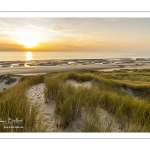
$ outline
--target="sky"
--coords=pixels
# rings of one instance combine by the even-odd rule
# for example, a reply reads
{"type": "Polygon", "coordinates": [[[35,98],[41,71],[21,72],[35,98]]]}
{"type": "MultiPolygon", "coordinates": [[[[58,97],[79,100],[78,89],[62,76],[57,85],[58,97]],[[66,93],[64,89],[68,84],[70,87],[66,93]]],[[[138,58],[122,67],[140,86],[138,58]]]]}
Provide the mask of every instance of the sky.
{"type": "Polygon", "coordinates": [[[131,51],[134,52],[150,51],[150,18],[0,18],[0,51],[35,51],[95,51],[112,52],[116,51],[123,52],[127,52],[131,51]]]}

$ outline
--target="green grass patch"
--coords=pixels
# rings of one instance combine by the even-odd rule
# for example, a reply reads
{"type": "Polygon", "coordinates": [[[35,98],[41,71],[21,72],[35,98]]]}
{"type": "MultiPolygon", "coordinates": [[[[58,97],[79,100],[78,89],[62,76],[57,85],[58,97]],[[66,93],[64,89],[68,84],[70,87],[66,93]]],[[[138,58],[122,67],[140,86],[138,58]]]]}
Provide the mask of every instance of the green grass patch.
{"type": "MultiPolygon", "coordinates": [[[[138,85],[140,84],[133,84],[121,81],[114,80],[105,78],[99,73],[94,71],[93,73],[88,72],[84,71],[77,71],[67,72],[61,73],[61,78],[59,73],[55,75],[55,79],[51,77],[44,81],[47,81],[46,85],[47,84],[51,83],[51,91],[53,94],[53,86],[55,90],[56,89],[55,93],[56,108],[55,110],[56,120],[59,120],[59,126],[64,127],[70,124],[73,119],[75,115],[81,114],[81,111],[84,110],[87,112],[95,112],[97,106],[101,107],[107,110],[111,114],[115,115],[124,130],[129,131],[149,131],[150,103],[145,99],[140,99],[132,97],[127,94],[120,89],[122,87],[128,87],[132,89],[139,90],[149,90],[149,84],[138,85]],[[65,81],[73,79],[79,82],[90,81],[97,83],[96,85],[89,89],[87,88],[77,88],[67,85],[65,81]],[[52,82],[57,83],[52,85],[52,82]],[[61,85],[59,84],[61,80],[61,85]],[[57,85],[57,89],[55,86],[57,85]]],[[[89,128],[92,128],[93,124],[88,121],[89,125],[88,126],[84,125],[85,127],[85,132],[89,128]]],[[[97,131],[101,131],[98,128],[97,131]]],[[[96,128],[94,130],[96,133],[96,128]]],[[[84,122],[87,122],[88,118],[87,120],[84,122]]],[[[90,133],[91,129],[89,129],[90,133]]],[[[104,74],[106,73],[101,73],[104,74]]]]}
{"type": "Polygon", "coordinates": [[[42,82],[43,78],[44,80],[43,76],[34,76],[32,77],[27,79],[23,81],[20,81],[18,84],[11,88],[3,92],[0,92],[0,120],[1,118],[0,131],[3,132],[39,132],[43,131],[43,127],[41,123],[41,116],[39,116],[39,108],[35,105],[31,105],[31,103],[28,99],[26,93],[27,89],[32,85],[34,85],[42,82]],[[18,121],[19,119],[20,121],[20,122],[18,121]],[[6,122],[1,122],[4,121],[6,122]]]}
{"type": "MultiPolygon", "coordinates": [[[[83,112],[85,116],[83,120],[82,132],[110,132],[111,124],[109,124],[105,130],[102,126],[102,123],[97,112],[97,108],[102,108],[108,112],[116,118],[120,125],[122,130],[126,132],[150,132],[150,98],[149,100],[150,92],[150,70],[123,70],[108,72],[88,70],[81,70],[79,71],[67,71],[51,73],[44,75],[32,76],[26,77],[22,77],[19,83],[10,89],[0,92],[0,116],[1,120],[8,120],[8,118],[15,120],[16,118],[23,119],[22,126],[24,127],[21,129],[5,129],[1,124],[0,129],[1,132],[33,132],[44,131],[39,115],[39,109],[36,105],[31,107],[31,104],[26,95],[26,92],[29,87],[41,83],[45,83],[45,103],[48,103],[50,100],[55,101],[55,120],[57,127],[65,128],[69,125],[71,125],[72,121],[77,117],[82,117],[83,112]],[[69,84],[65,81],[73,79],[80,83],[90,81],[94,85],[90,88],[82,87],[77,88],[69,84]],[[127,92],[122,90],[122,88],[132,90],[133,96],[130,96],[127,92]],[[138,94],[138,97],[134,96],[134,95],[138,94]]],[[[15,125],[13,122],[7,126],[15,125]]]]}

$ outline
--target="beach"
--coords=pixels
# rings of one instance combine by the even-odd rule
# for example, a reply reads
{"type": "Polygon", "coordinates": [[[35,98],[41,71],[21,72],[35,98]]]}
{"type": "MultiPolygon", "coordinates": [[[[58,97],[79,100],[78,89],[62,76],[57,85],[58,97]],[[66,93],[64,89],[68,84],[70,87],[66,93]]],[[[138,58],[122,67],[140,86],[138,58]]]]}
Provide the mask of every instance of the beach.
{"type": "MultiPolygon", "coordinates": [[[[103,84],[103,82],[106,82],[104,78],[101,79],[102,74],[104,76],[107,71],[111,71],[123,69],[150,69],[150,58],[115,58],[113,59],[79,59],[57,60],[49,60],[15,61],[0,61],[0,92],[7,90],[16,85],[18,86],[22,84],[22,76],[41,75],[41,76],[24,77],[27,79],[29,85],[26,92],[24,93],[27,97],[27,98],[31,103],[30,109],[35,106],[39,107],[38,116],[42,117],[41,123],[43,124],[44,128],[44,132],[95,132],[95,131],[102,132],[126,132],[134,130],[131,123],[131,129],[127,124],[124,128],[123,121],[116,114],[109,111],[110,108],[104,107],[102,101],[102,105],[98,107],[94,103],[98,102],[93,100],[97,97],[99,98],[99,92],[110,96],[112,95],[112,98],[106,99],[106,104],[109,99],[115,99],[116,95],[116,91],[112,88],[112,92],[111,94],[106,90],[109,85],[112,81],[107,80],[107,84],[103,84]],[[87,98],[91,96],[91,101],[95,108],[93,109],[96,111],[88,111],[93,108],[89,105],[83,107],[89,107],[86,111],[82,109],[80,111],[77,104],[77,110],[72,114],[76,114],[71,120],[70,122],[65,122],[66,116],[63,119],[63,114],[56,114],[56,113],[62,113],[58,105],[55,100],[48,95],[47,90],[51,90],[47,86],[51,87],[56,88],[55,86],[60,84],[62,83],[63,88],[55,91],[61,97],[61,93],[58,92],[62,90],[63,94],[67,93],[68,99],[64,98],[67,100],[71,98],[73,93],[70,95],[69,91],[63,90],[64,88],[70,84],[72,88],[75,88],[74,91],[78,91],[81,90],[81,87],[88,90],[87,94],[85,91],[85,99],[90,100],[87,98]],[[68,76],[66,81],[62,82],[59,78],[49,78],[47,73],[56,72],[59,74],[61,71],[71,71],[72,70],[79,73],[72,75],[72,72],[68,72],[68,76]],[[96,70],[98,74],[101,73],[99,77],[97,74],[93,75],[92,74],[87,78],[86,73],[85,76],[83,71],[81,74],[76,70],[84,70],[82,69],[92,70],[96,70]],[[35,78],[34,83],[30,83],[32,78],[35,78]],[[57,119],[58,115],[62,115],[62,118],[57,119]],[[96,122],[98,117],[100,122],[96,122]],[[107,88],[103,90],[103,86],[107,88]],[[94,122],[99,123],[98,126],[94,122]],[[81,75],[83,78],[79,79],[81,75]],[[90,120],[94,119],[91,123],[90,120]],[[73,76],[70,79],[69,76],[73,76]],[[90,78],[95,79],[95,81],[90,78]],[[59,109],[57,111],[57,106],[59,109]],[[56,112],[59,110],[61,112],[56,112]],[[97,81],[97,77],[99,78],[97,81]],[[107,91],[105,94],[105,90],[107,91]],[[106,72],[99,72],[104,71],[106,72]]],[[[128,101],[129,98],[134,100],[137,106],[139,101],[143,101],[141,98],[141,93],[137,95],[137,91],[131,90],[130,84],[126,87],[122,86],[118,88],[120,96],[118,104],[120,102],[120,98],[122,98],[122,92],[126,93],[125,101],[128,101]]],[[[127,70],[121,75],[125,74],[122,78],[127,74],[129,75],[134,70],[127,70]]],[[[110,72],[111,79],[116,75],[110,72]]],[[[121,104],[117,105],[122,109],[121,104]]],[[[119,75],[117,75],[117,79],[119,80],[119,75]]],[[[63,108],[66,108],[65,112],[68,111],[66,107],[63,108]]],[[[77,101],[81,99],[80,98],[75,100],[77,101]]],[[[63,97],[60,98],[64,101],[63,97]]],[[[110,78],[107,74],[108,79],[110,78]]],[[[63,74],[61,77],[63,78],[63,74]]],[[[128,80],[124,80],[125,82],[128,80]]],[[[117,84],[120,86],[118,82],[117,84]]],[[[74,107],[72,106],[68,108],[74,107]]]]}
{"type": "MultiPolygon", "coordinates": [[[[7,64],[9,66],[0,68],[1,73],[0,78],[0,94],[4,104],[6,102],[5,98],[9,100],[11,105],[5,107],[11,106],[16,107],[16,100],[18,106],[22,109],[26,104],[28,107],[26,112],[34,111],[31,118],[27,119],[26,122],[30,119],[31,123],[33,121],[38,125],[27,128],[22,132],[30,131],[43,132],[130,132],[134,131],[142,132],[149,131],[145,124],[144,128],[138,128],[137,120],[143,122],[143,118],[147,122],[147,115],[142,115],[145,117],[137,119],[133,116],[141,114],[141,107],[147,111],[149,111],[149,102],[145,102],[146,98],[149,97],[149,71],[146,70],[141,73],[141,69],[150,67],[149,63],[149,59],[142,59],[94,59],[70,60],[36,61],[24,62],[24,66],[20,67],[19,62],[1,62],[1,65],[7,64]],[[134,125],[129,120],[126,124],[122,118],[125,116],[134,119],[134,125]],[[111,70],[118,70],[121,69],[140,69],[138,70],[125,70],[120,72],[111,70]],[[128,116],[128,111],[125,110],[129,108],[133,115],[128,116]],[[138,113],[135,114],[134,109],[138,109],[138,113]],[[33,120],[35,114],[37,116],[37,120],[33,120]],[[60,71],[68,71],[63,73],[60,71]],[[121,116],[117,116],[119,112],[121,116]],[[92,70],[98,70],[96,71],[90,71],[92,70]],[[50,72],[56,72],[51,74],[50,72]],[[131,105],[133,101],[134,105],[131,105]],[[86,69],[88,70],[81,70],[86,69]]],[[[16,109],[12,111],[17,111],[17,117],[20,113],[20,109],[16,109]]],[[[25,118],[24,113],[22,118],[25,118]]],[[[12,133],[15,130],[11,130],[12,133]]]]}
{"type": "Polygon", "coordinates": [[[21,61],[0,61],[0,75],[7,74],[7,73],[11,74],[28,75],[41,74],[45,73],[62,71],[75,70],[87,69],[92,70],[106,71],[110,71],[122,69],[146,69],[150,68],[150,58],[117,58],[112,59],[108,58],[110,59],[77,59],[57,60],[49,60],[21,61]]]}

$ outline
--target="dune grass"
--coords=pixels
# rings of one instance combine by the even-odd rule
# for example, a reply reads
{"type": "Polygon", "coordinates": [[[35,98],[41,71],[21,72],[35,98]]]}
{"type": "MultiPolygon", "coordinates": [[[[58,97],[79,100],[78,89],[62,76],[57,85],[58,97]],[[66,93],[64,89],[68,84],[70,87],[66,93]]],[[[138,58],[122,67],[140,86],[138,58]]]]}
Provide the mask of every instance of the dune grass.
{"type": "MultiPolygon", "coordinates": [[[[111,132],[111,123],[109,123],[105,129],[102,125],[102,121],[99,115],[98,109],[102,108],[112,115],[114,115],[117,121],[120,125],[122,131],[129,132],[150,132],[150,98],[149,100],[150,92],[150,86],[149,82],[150,76],[150,70],[124,70],[108,72],[85,70],[81,70],[79,71],[69,71],[50,73],[46,75],[41,75],[29,77],[22,77],[19,83],[10,89],[0,92],[0,116],[1,120],[8,120],[8,118],[14,119],[18,118],[19,120],[23,119],[22,124],[19,125],[24,127],[23,128],[17,129],[5,129],[1,124],[0,129],[1,132],[33,132],[44,131],[44,127],[42,125],[41,118],[39,115],[39,108],[35,105],[31,105],[31,104],[26,95],[26,92],[29,87],[41,83],[45,83],[45,103],[48,103],[50,100],[55,101],[55,120],[57,127],[66,128],[69,124],[70,126],[72,122],[76,117],[80,117],[83,119],[82,130],[84,132],[111,132]],[[93,86],[89,88],[83,87],[75,87],[65,81],[73,79],[81,83],[86,81],[90,81],[93,86]],[[127,89],[131,89],[134,93],[138,92],[139,97],[134,96],[130,96],[127,92],[122,90],[122,88],[127,89]]],[[[11,122],[8,126],[14,125],[16,122],[11,122]]]]}
{"type": "Polygon", "coordinates": [[[28,99],[26,94],[26,90],[32,85],[40,83],[43,77],[41,79],[41,76],[35,76],[31,78],[29,78],[23,81],[21,80],[18,84],[11,88],[3,92],[0,92],[0,117],[1,121],[0,126],[0,131],[3,132],[36,132],[43,131],[44,129],[41,123],[41,116],[39,116],[38,109],[39,108],[35,105],[31,105],[31,103],[28,99]],[[6,122],[1,122],[4,121],[6,122]]]}
{"type": "MultiPolygon", "coordinates": [[[[55,82],[55,88],[57,92],[56,96],[54,99],[56,102],[55,114],[59,126],[65,127],[70,124],[75,115],[81,115],[81,113],[84,109],[87,112],[93,112],[94,113],[98,106],[103,108],[116,117],[121,125],[123,130],[132,132],[133,131],[150,132],[150,119],[149,121],[150,113],[150,103],[144,99],[140,99],[133,97],[129,96],[128,94],[118,89],[122,86],[130,87],[140,89],[148,89],[148,84],[147,86],[141,85],[130,84],[107,79],[95,73],[84,73],[80,71],[75,71],[73,72],[65,73],[61,74],[61,78],[59,76],[60,74],[58,73],[58,77],[52,78],[46,79],[50,81],[45,84],[51,84],[53,87],[52,83],[55,82]],[[96,85],[89,89],[85,88],[77,88],[67,85],[65,81],[71,79],[79,81],[79,82],[90,81],[97,83],[96,85]],[[60,81],[61,80],[61,85],[59,85],[60,81]]],[[[86,129],[84,131],[88,132],[87,128],[93,128],[93,124],[89,123],[89,121],[84,121],[90,124],[88,127],[84,124],[86,129]]],[[[101,130],[97,129],[98,133],[101,130]]],[[[95,119],[95,121],[99,119],[95,119]]],[[[91,129],[89,129],[90,133],[91,129]]],[[[93,130],[96,131],[96,129],[93,130]]]]}

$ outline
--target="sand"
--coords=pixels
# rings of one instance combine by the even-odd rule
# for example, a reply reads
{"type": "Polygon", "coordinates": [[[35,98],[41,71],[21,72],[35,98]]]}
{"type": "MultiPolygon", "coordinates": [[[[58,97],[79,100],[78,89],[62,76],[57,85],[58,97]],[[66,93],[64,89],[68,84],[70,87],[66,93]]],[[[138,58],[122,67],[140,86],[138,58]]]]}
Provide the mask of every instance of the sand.
{"type": "MultiPolygon", "coordinates": [[[[10,62],[12,61],[6,62],[0,62],[0,75],[11,73],[10,74],[28,75],[43,74],[51,72],[63,71],[72,70],[89,69],[91,70],[110,71],[122,69],[149,69],[150,67],[150,59],[143,58],[139,59],[131,59],[128,58],[124,59],[99,59],[69,60],[38,61],[22,62],[10,62]]],[[[44,117],[43,121],[46,125],[47,127],[46,131],[49,132],[81,132],[83,123],[83,120],[85,116],[83,113],[80,117],[76,117],[72,122],[70,126],[69,126],[65,129],[61,129],[56,127],[55,122],[54,112],[55,102],[51,100],[46,104],[44,101],[44,89],[45,85],[43,84],[39,84],[29,88],[27,92],[28,98],[31,100],[32,104],[37,104],[40,108],[40,112],[44,117]]],[[[110,114],[105,110],[101,108],[99,110],[100,117],[104,127],[111,123],[111,131],[114,132],[121,132],[120,127],[115,118],[115,117],[110,114]]],[[[72,84],[76,87],[77,87],[81,86],[90,88],[92,85],[90,82],[80,83],[74,80],[66,81],[71,84],[72,84]]],[[[17,81],[11,84],[7,85],[4,82],[6,81],[1,81],[0,84],[0,91],[1,91],[5,88],[9,88],[17,84],[20,78],[16,76],[17,81]]],[[[132,94],[129,90],[129,95],[132,94]]]]}
{"type": "MultiPolygon", "coordinates": [[[[46,132],[82,132],[83,121],[86,115],[83,113],[82,112],[81,116],[75,117],[71,124],[66,128],[58,128],[55,123],[55,114],[54,116],[55,101],[51,100],[48,101],[48,103],[45,103],[44,90],[45,86],[44,83],[40,83],[42,84],[35,85],[30,87],[27,91],[27,95],[28,97],[31,102],[31,108],[33,104],[39,106],[39,112],[43,117],[43,122],[46,126],[46,132]]],[[[106,126],[111,123],[111,131],[114,132],[121,132],[121,130],[119,128],[119,126],[115,119],[115,117],[110,114],[105,110],[101,108],[99,108],[99,115],[103,124],[104,127],[108,127],[106,126]]],[[[18,83],[21,77],[10,75],[7,79],[0,82],[0,91],[2,91],[5,87],[6,89],[10,88],[18,83]],[[9,84],[5,84],[5,80],[6,81],[10,78],[16,78],[16,81],[13,83],[9,84]]],[[[71,84],[77,88],[81,86],[87,88],[91,88],[93,85],[94,84],[89,81],[79,83],[75,80],[68,80],[67,83],[70,84],[71,84]]]]}
{"type": "Polygon", "coordinates": [[[127,88],[121,87],[121,90],[125,92],[130,96],[138,99],[144,101],[140,98],[142,98],[142,92],[133,90],[129,88],[125,87],[127,88]]]}
{"type": "MultiPolygon", "coordinates": [[[[150,67],[150,59],[143,58],[139,59],[140,58],[136,59],[129,58],[121,59],[117,58],[119,59],[87,59],[75,60],[77,59],[71,60],[56,60],[38,61],[34,61],[24,62],[18,61],[0,62],[0,75],[9,74],[7,73],[13,74],[26,75],[31,76],[29,75],[43,74],[51,72],[65,71],[70,70],[75,70],[86,69],[104,71],[110,71],[122,69],[142,69],[146,68],[149,69],[150,67]]],[[[47,103],[44,102],[44,89],[45,85],[43,84],[39,84],[29,88],[27,92],[28,98],[31,100],[32,104],[37,104],[40,108],[40,112],[43,116],[43,121],[46,125],[46,131],[49,132],[81,132],[82,130],[83,120],[85,116],[86,115],[82,114],[81,117],[76,117],[68,127],[64,129],[57,128],[55,124],[55,118],[54,114],[55,102],[51,100],[47,103]]],[[[107,125],[111,124],[111,131],[114,132],[121,132],[120,127],[115,118],[115,117],[110,114],[105,110],[101,108],[99,108],[99,115],[101,120],[104,127],[107,127],[107,125]]],[[[88,82],[79,83],[75,80],[71,80],[66,82],[73,85],[77,88],[80,86],[90,88],[93,86],[92,83],[88,82]]],[[[14,76],[17,80],[16,82],[9,84],[5,84],[5,81],[1,81],[0,84],[0,91],[1,91],[5,88],[9,88],[13,86],[18,83],[20,77],[14,76]]],[[[134,94],[130,92],[132,91],[127,91],[129,95],[134,94]]]]}
{"type": "Polygon", "coordinates": [[[27,61],[14,61],[0,62],[0,75],[8,73],[15,74],[27,75],[31,74],[37,74],[53,72],[60,71],[75,70],[88,69],[92,70],[109,71],[117,70],[122,69],[145,69],[143,68],[149,69],[150,67],[150,58],[119,58],[115,59],[79,59],[65,60],[55,60],[27,61]]]}
{"type": "Polygon", "coordinates": [[[33,105],[38,105],[40,108],[40,112],[39,112],[42,116],[43,114],[43,122],[46,126],[46,132],[79,132],[82,130],[78,128],[81,128],[81,120],[80,118],[76,118],[72,125],[67,128],[63,129],[64,128],[58,128],[55,123],[55,117],[54,113],[55,103],[53,100],[51,100],[47,103],[45,103],[44,95],[44,91],[45,85],[43,84],[40,84],[33,86],[28,89],[27,94],[27,95],[29,99],[33,105]]]}
{"type": "Polygon", "coordinates": [[[35,105],[35,104],[39,106],[40,108],[40,112],[39,112],[43,117],[43,121],[45,125],[46,123],[46,132],[55,132],[60,130],[55,126],[54,110],[54,106],[55,107],[54,101],[50,101],[48,104],[44,102],[44,91],[45,85],[43,84],[39,84],[34,86],[33,86],[28,89],[27,94],[28,97],[32,104],[35,105]]]}
{"type": "Polygon", "coordinates": [[[105,129],[107,132],[107,128],[111,128],[109,130],[112,132],[122,132],[124,131],[120,129],[120,126],[118,122],[117,121],[117,120],[114,115],[111,114],[107,111],[102,108],[99,108],[99,114],[100,118],[101,126],[105,132],[105,129]]]}
{"type": "MultiPolygon", "coordinates": [[[[98,113],[101,123],[102,132],[105,132],[109,126],[111,132],[123,132],[120,128],[120,126],[115,117],[115,116],[112,115],[107,111],[100,107],[99,106],[98,113]]],[[[84,118],[86,117],[86,115],[83,111],[80,117],[75,118],[75,119],[70,127],[67,128],[67,131],[72,131],[70,132],[76,131],[81,132],[82,127],[84,118]]],[[[75,80],[71,79],[73,80],[67,80],[67,84],[68,83],[72,85],[76,88],[81,87],[81,86],[87,88],[91,88],[96,85],[89,81],[87,81],[80,83],[75,80]]]]}
{"type": "Polygon", "coordinates": [[[67,84],[68,83],[76,87],[77,88],[81,86],[83,87],[90,88],[92,87],[92,83],[89,81],[84,82],[80,83],[75,80],[71,79],[72,80],[67,80],[67,84]]]}
{"type": "MultiPolygon", "coordinates": [[[[35,85],[29,88],[27,92],[27,95],[33,106],[34,105],[38,105],[40,108],[40,114],[43,115],[43,122],[46,126],[46,132],[80,132],[82,131],[83,119],[85,118],[85,114],[83,112],[80,117],[76,117],[68,127],[64,129],[65,128],[58,128],[55,123],[55,117],[54,113],[55,103],[53,100],[51,100],[47,103],[45,103],[44,94],[44,90],[45,86],[42,82],[41,84],[35,85]]],[[[114,132],[123,132],[119,129],[119,125],[116,121],[115,117],[110,114],[105,110],[101,108],[99,110],[99,115],[102,122],[103,129],[104,128],[106,128],[110,123],[111,125],[111,131],[114,132]]],[[[81,86],[89,88],[89,85],[91,88],[92,84],[92,83],[89,82],[77,83],[77,81],[68,80],[70,82],[66,81],[70,84],[72,84],[76,87],[81,86]]]]}
{"type": "Polygon", "coordinates": [[[16,76],[11,76],[13,75],[9,76],[7,79],[1,80],[0,81],[0,91],[2,91],[8,89],[12,87],[18,83],[20,79],[20,77],[16,76]],[[17,80],[15,82],[8,84],[4,83],[10,79],[10,78],[14,78],[17,80]]]}

